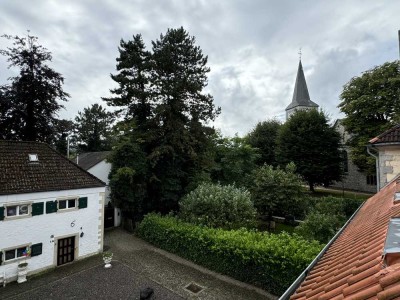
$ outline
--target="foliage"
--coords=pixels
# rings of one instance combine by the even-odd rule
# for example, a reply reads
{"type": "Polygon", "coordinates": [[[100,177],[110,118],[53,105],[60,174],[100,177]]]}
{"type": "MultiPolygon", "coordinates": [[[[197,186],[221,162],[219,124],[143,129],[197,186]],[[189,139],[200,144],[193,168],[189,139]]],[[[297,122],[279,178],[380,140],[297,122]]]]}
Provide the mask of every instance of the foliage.
{"type": "Polygon", "coordinates": [[[221,227],[227,229],[231,229],[243,227],[251,227],[255,225],[255,220],[256,212],[250,197],[250,194],[247,190],[229,185],[225,187],[219,184],[205,183],[200,185],[183,198],[180,202],[180,218],[190,223],[214,227],[221,227]]]}
{"type": "Polygon", "coordinates": [[[293,161],[296,165],[297,171],[304,179],[308,183],[310,190],[314,191],[314,186],[318,184],[329,185],[332,181],[341,179],[342,173],[342,157],[339,150],[340,135],[333,127],[328,124],[328,120],[323,112],[319,112],[315,109],[308,111],[301,110],[294,113],[280,129],[277,138],[277,153],[280,163],[284,165],[293,161]]]}
{"type": "Polygon", "coordinates": [[[351,158],[361,171],[368,173],[375,173],[375,159],[367,154],[365,147],[369,140],[388,129],[400,121],[400,104],[399,100],[400,96],[400,78],[399,61],[385,63],[366,71],[360,76],[352,78],[344,87],[340,97],[341,101],[338,107],[346,116],[343,120],[344,128],[352,135],[348,143],[351,148],[351,158]]]}
{"type": "Polygon", "coordinates": [[[323,243],[327,243],[354,213],[363,202],[364,200],[356,199],[329,197],[322,198],[312,198],[310,202],[311,206],[311,213],[307,215],[306,220],[295,229],[297,233],[310,240],[317,240],[323,243]]]}
{"type": "Polygon", "coordinates": [[[146,204],[145,200],[147,199],[146,182],[148,171],[145,155],[139,145],[126,141],[124,141],[117,145],[109,158],[109,162],[113,165],[109,175],[111,192],[110,195],[111,199],[115,206],[121,208],[124,218],[134,219],[140,217],[146,209],[146,204]]]}
{"type": "Polygon", "coordinates": [[[62,119],[60,120],[56,120],[55,124],[54,139],[54,146],[57,151],[66,156],[67,156],[68,146],[68,139],[69,137],[70,149],[70,153],[75,147],[75,140],[73,137],[74,124],[73,121],[62,119]]]}
{"type": "Polygon", "coordinates": [[[151,214],[146,216],[139,227],[138,233],[145,240],[161,248],[176,254],[215,271],[258,286],[276,295],[282,294],[318,253],[321,249],[321,245],[315,241],[308,242],[298,236],[285,233],[275,235],[242,229],[229,231],[198,226],[182,222],[172,217],[161,217],[157,215],[151,214]]]}
{"type": "Polygon", "coordinates": [[[281,125],[280,121],[274,120],[263,121],[265,122],[259,122],[255,127],[246,137],[246,141],[254,148],[258,148],[261,155],[257,160],[257,164],[260,166],[266,164],[274,166],[277,166],[277,162],[275,153],[277,133],[281,125]]]}
{"type": "Polygon", "coordinates": [[[220,135],[217,135],[214,141],[215,145],[215,165],[212,172],[211,177],[214,182],[219,182],[223,184],[234,184],[238,186],[243,186],[246,181],[246,176],[254,170],[257,166],[256,161],[260,156],[257,152],[257,150],[248,144],[245,139],[236,136],[232,138],[224,138],[220,135]]]}
{"type": "Polygon", "coordinates": [[[52,55],[47,49],[37,43],[38,38],[28,34],[27,37],[21,38],[17,36],[3,35],[2,37],[12,41],[13,46],[0,50],[0,54],[6,57],[9,64],[9,68],[15,67],[19,69],[19,75],[9,78],[10,83],[0,86],[0,138],[5,139],[40,141],[51,143],[54,138],[55,125],[57,121],[57,113],[63,106],[57,101],[66,101],[69,96],[65,91],[64,93],[62,86],[64,79],[61,74],[49,67],[47,63],[52,61],[52,55]]]}
{"type": "Polygon", "coordinates": [[[307,217],[303,223],[296,227],[295,231],[302,236],[310,240],[317,240],[323,243],[327,243],[336,233],[343,225],[344,223],[341,217],[336,215],[324,214],[312,212],[307,217]]]}
{"type": "Polygon", "coordinates": [[[289,163],[284,170],[279,168],[275,169],[271,166],[265,165],[255,170],[252,174],[249,184],[249,189],[251,193],[253,202],[259,213],[271,217],[275,215],[281,216],[294,215],[301,218],[305,212],[307,204],[307,200],[302,189],[302,182],[298,175],[295,172],[295,164],[289,163]]]}
{"type": "Polygon", "coordinates": [[[211,136],[214,130],[204,124],[216,117],[220,111],[214,107],[212,95],[202,93],[207,84],[207,74],[210,70],[207,66],[207,57],[203,55],[200,47],[195,45],[195,38],[190,36],[183,28],[170,29],[157,40],[152,42],[152,52],[147,51],[140,35],[134,36],[132,41],[121,41],[119,50],[121,55],[117,59],[117,74],[112,75],[112,79],[118,83],[119,87],[111,91],[114,97],[103,99],[109,104],[120,108],[125,114],[126,137],[133,143],[139,143],[141,148],[144,152],[149,170],[146,185],[148,198],[146,202],[150,204],[154,210],[165,212],[178,208],[178,200],[187,192],[196,187],[199,182],[206,179],[212,165],[211,146],[211,136]]]}
{"type": "Polygon", "coordinates": [[[84,109],[83,112],[78,111],[78,116],[75,117],[75,137],[79,152],[93,152],[111,150],[112,132],[112,124],[114,120],[114,117],[112,113],[108,112],[100,104],[94,104],[84,109]]]}

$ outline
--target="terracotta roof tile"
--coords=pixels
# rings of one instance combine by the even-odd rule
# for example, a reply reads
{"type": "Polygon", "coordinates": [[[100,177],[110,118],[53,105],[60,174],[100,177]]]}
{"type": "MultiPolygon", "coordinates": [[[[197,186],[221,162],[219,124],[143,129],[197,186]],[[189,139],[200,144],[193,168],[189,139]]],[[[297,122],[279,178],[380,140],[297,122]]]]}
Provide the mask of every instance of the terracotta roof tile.
{"type": "Polygon", "coordinates": [[[372,144],[377,145],[375,144],[388,143],[400,143],[400,124],[397,124],[397,125],[393,127],[374,138],[369,141],[372,144]]]}
{"type": "Polygon", "coordinates": [[[400,189],[400,179],[398,184],[395,180],[368,200],[359,211],[336,240],[328,249],[319,261],[309,273],[298,289],[299,294],[294,293],[290,299],[317,299],[321,300],[342,299],[400,299],[400,264],[384,267],[382,256],[389,222],[392,217],[400,217],[400,205],[393,205],[393,194],[400,189]]]}
{"type": "Polygon", "coordinates": [[[103,182],[63,156],[46,144],[37,142],[5,141],[0,139],[0,168],[3,172],[0,172],[0,195],[38,192],[45,191],[64,190],[106,186],[103,182]],[[33,162],[29,161],[28,154],[37,154],[38,158],[38,162],[33,162]]]}

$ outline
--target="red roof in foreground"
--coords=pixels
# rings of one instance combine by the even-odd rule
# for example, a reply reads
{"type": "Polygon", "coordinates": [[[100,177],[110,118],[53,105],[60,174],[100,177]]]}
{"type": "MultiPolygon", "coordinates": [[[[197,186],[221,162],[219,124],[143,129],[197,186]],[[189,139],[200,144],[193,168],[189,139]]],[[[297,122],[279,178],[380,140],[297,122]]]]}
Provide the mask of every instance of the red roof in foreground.
{"type": "Polygon", "coordinates": [[[400,191],[400,182],[398,178],[367,201],[340,235],[333,243],[290,298],[291,299],[385,299],[400,299],[400,262],[387,267],[384,266],[382,257],[389,220],[394,217],[400,217],[400,204],[394,204],[393,200],[395,192],[400,191]]]}
{"type": "Polygon", "coordinates": [[[369,141],[372,144],[391,143],[400,143],[400,124],[399,124],[395,126],[386,131],[374,138],[369,141]]]}

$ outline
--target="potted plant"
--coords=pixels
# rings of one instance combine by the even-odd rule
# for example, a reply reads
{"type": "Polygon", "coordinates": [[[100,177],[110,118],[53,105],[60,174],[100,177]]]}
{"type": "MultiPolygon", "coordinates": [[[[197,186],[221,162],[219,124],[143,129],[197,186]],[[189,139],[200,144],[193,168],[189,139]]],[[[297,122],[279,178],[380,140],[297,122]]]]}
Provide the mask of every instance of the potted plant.
{"type": "Polygon", "coordinates": [[[103,260],[105,264],[105,268],[111,268],[111,263],[113,255],[114,254],[108,251],[104,251],[106,252],[103,252],[103,260]]]}
{"type": "Polygon", "coordinates": [[[17,274],[18,276],[17,281],[18,283],[22,283],[27,281],[26,277],[27,273],[27,269],[28,263],[26,262],[22,262],[18,264],[18,270],[17,274]]]}

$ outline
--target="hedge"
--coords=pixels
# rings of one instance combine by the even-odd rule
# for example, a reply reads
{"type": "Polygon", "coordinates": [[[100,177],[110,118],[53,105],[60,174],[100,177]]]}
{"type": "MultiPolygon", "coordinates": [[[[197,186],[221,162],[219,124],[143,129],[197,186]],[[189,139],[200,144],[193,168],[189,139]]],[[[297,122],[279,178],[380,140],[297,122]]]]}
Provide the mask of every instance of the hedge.
{"type": "Polygon", "coordinates": [[[307,266],[323,247],[317,241],[309,242],[298,236],[286,233],[272,234],[244,229],[234,230],[217,229],[193,225],[182,221],[174,217],[164,217],[154,214],[147,214],[139,226],[138,233],[143,239],[165,250],[176,254],[212,270],[232,277],[241,281],[255,285],[277,295],[282,294],[307,266]]]}

